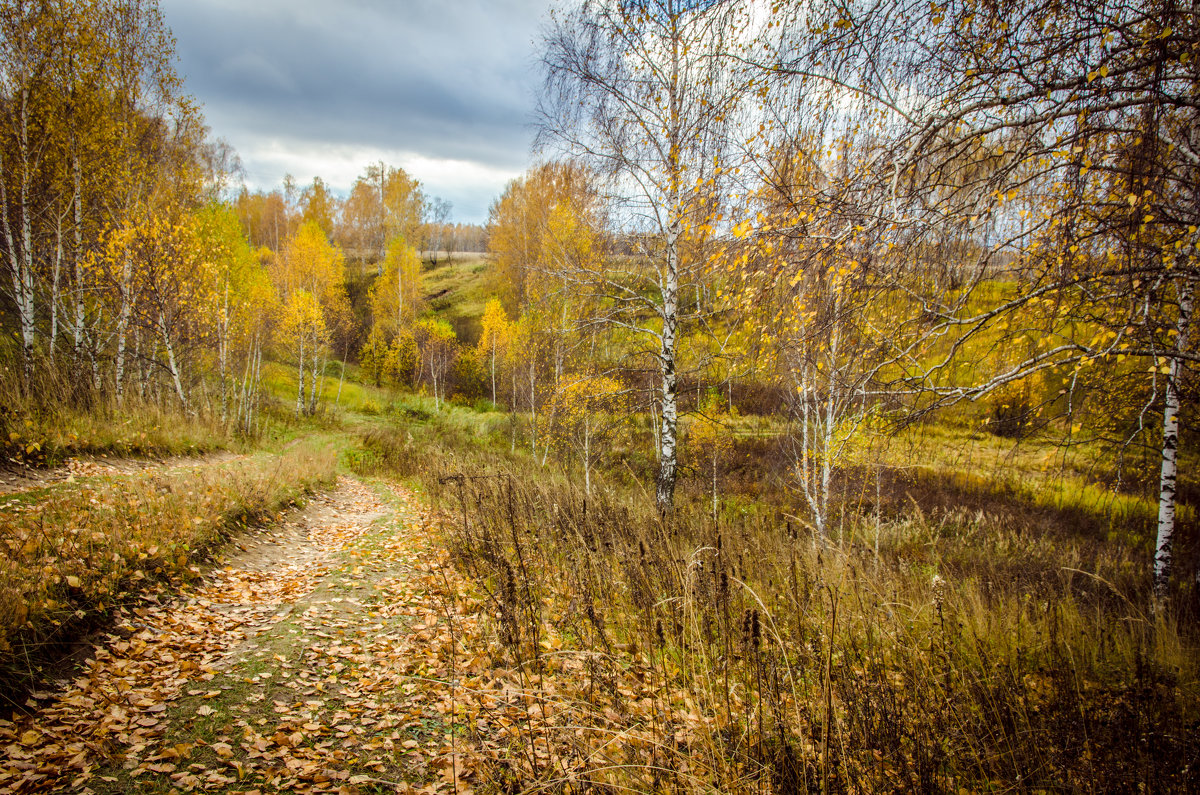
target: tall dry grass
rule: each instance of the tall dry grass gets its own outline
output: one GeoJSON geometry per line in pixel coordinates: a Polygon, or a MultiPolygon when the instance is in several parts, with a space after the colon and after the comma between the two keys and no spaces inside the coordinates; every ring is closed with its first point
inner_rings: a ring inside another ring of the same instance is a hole
{"type": "Polygon", "coordinates": [[[156,457],[202,453],[214,450],[240,447],[242,442],[208,402],[184,411],[173,395],[142,395],[133,389],[119,402],[113,395],[94,389],[87,374],[75,371],[63,360],[57,366],[41,361],[31,385],[24,384],[11,346],[0,345],[0,467],[14,468],[54,466],[75,455],[156,457]]]}
{"type": "Polygon", "coordinates": [[[440,507],[457,565],[478,584],[503,664],[523,673],[528,698],[548,714],[507,735],[520,766],[494,759],[493,785],[511,790],[828,791],[1196,791],[1200,786],[1200,655],[1194,626],[1169,615],[1151,616],[1142,596],[1123,587],[1145,563],[1129,548],[1115,543],[1102,554],[1083,553],[1065,536],[1039,537],[986,510],[847,515],[841,529],[848,543],[816,540],[797,522],[765,509],[713,523],[697,499],[664,519],[636,492],[601,489],[590,498],[561,478],[478,444],[441,451],[402,431],[371,433],[358,464],[374,471],[421,477],[440,507]]]}

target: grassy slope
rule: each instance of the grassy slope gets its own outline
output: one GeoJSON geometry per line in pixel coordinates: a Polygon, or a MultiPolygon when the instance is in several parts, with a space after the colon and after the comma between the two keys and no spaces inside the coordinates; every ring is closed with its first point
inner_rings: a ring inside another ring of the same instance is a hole
{"type": "Polygon", "coordinates": [[[473,345],[479,338],[481,317],[490,294],[486,281],[487,264],[482,254],[458,255],[451,261],[442,260],[436,267],[430,267],[424,272],[422,284],[427,302],[432,310],[451,323],[461,341],[473,345]]]}
{"type": "MultiPolygon", "coordinates": [[[[978,492],[1011,500],[1016,507],[1087,515],[1091,521],[1107,527],[1106,540],[1123,542],[1145,552],[1153,542],[1151,525],[1157,511],[1156,494],[1146,478],[1140,488],[1136,476],[1158,470],[1154,452],[1133,448],[1123,462],[1113,457],[1110,446],[1077,439],[1064,447],[1060,432],[1050,427],[1019,441],[986,432],[978,427],[979,415],[986,415],[988,406],[970,406],[892,437],[864,436],[847,462],[855,469],[879,463],[911,480],[937,481],[957,492],[978,492]],[[1118,480],[1124,484],[1119,492],[1112,487],[1118,480]]],[[[424,272],[424,289],[431,309],[454,324],[462,339],[473,342],[489,291],[486,260],[479,255],[461,255],[424,272]]],[[[731,430],[740,441],[758,440],[768,447],[785,429],[779,419],[752,415],[736,419],[731,430]]],[[[1000,301],[1008,291],[1004,285],[990,282],[978,286],[973,302],[980,305],[1000,301]]],[[[1185,446],[1181,451],[1183,475],[1200,465],[1200,453],[1185,446]]],[[[1187,533],[1196,519],[1193,506],[1182,505],[1178,516],[1187,533]]],[[[389,401],[376,393],[366,405],[370,414],[377,405],[385,412],[389,401]]],[[[983,350],[995,347],[995,332],[987,332],[975,344],[983,350]]],[[[764,461],[760,465],[763,473],[771,472],[773,464],[764,461]]],[[[683,434],[687,432],[688,419],[683,419],[683,434]]],[[[344,405],[354,407],[353,398],[344,405]]]]}
{"type": "MultiPolygon", "coordinates": [[[[1183,738],[1200,713],[1196,642],[1186,625],[1154,620],[1124,586],[1145,579],[1145,559],[1124,543],[1085,544],[1070,528],[1042,534],[1035,508],[1010,491],[964,510],[927,514],[914,504],[878,520],[869,513],[849,518],[841,544],[823,548],[766,502],[749,512],[725,511],[717,528],[687,482],[671,525],[661,526],[644,491],[610,484],[587,498],[557,468],[542,469],[522,446],[510,454],[501,427],[481,436],[469,422],[398,418],[369,432],[354,465],[362,471],[421,477],[447,514],[447,539],[462,566],[498,596],[490,615],[495,648],[505,650],[507,666],[543,671],[534,695],[569,717],[570,733],[539,726],[536,740],[571,765],[581,751],[555,737],[629,737],[603,751],[608,773],[589,772],[590,780],[641,791],[657,780],[645,761],[648,747],[658,748],[660,767],[685,771],[694,787],[740,792],[762,771],[781,790],[842,786],[908,790],[1080,786],[1101,777],[1118,789],[1160,772],[1162,789],[1186,789],[1195,742],[1183,738]],[[1134,730],[1172,748],[1170,763],[1161,768],[1154,754],[1124,753],[1134,730]],[[643,686],[611,689],[631,671],[639,671],[643,686]],[[565,664],[576,656],[590,660],[585,675],[565,664]],[[486,477],[447,481],[455,472],[486,477]]],[[[994,492],[987,473],[964,485],[963,495],[994,492]]],[[[524,782],[559,773],[552,765],[523,773],[524,782]]],[[[516,758],[521,739],[503,752],[516,758]]],[[[932,451],[945,439],[924,441],[932,451]]]]}

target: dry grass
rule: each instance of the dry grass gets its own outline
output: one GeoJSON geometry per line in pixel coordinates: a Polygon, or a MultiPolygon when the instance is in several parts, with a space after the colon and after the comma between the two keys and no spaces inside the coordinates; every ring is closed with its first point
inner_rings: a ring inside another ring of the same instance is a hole
{"type": "Polygon", "coordinates": [[[333,479],[338,457],[329,444],[316,441],[294,446],[281,455],[263,455],[226,464],[165,473],[147,472],[71,489],[38,490],[10,497],[0,507],[0,687],[13,694],[37,681],[43,667],[65,653],[84,634],[137,592],[199,573],[198,562],[236,527],[263,519],[333,479]]]}
{"type": "Polygon", "coordinates": [[[128,393],[122,401],[81,384],[67,362],[60,361],[58,367],[42,362],[28,391],[22,386],[12,345],[0,344],[0,467],[13,468],[54,466],[75,455],[159,457],[196,454],[221,449],[236,449],[244,445],[211,411],[184,412],[173,397],[156,400],[128,393]]]}
{"type": "Polygon", "coordinates": [[[529,719],[506,752],[529,763],[493,766],[495,787],[696,791],[946,791],[1115,790],[1194,791],[1200,784],[1200,655],[1194,626],[1171,615],[1151,617],[1141,596],[1121,585],[1144,576],[1144,561],[1129,545],[1109,544],[1101,554],[1082,554],[1068,535],[1034,536],[1018,520],[980,508],[960,511],[846,514],[842,528],[845,545],[815,542],[800,525],[765,506],[714,526],[697,499],[663,521],[638,494],[609,490],[586,498],[578,489],[525,461],[473,446],[440,453],[413,445],[401,432],[368,439],[373,467],[422,477],[442,508],[458,566],[481,586],[496,644],[508,665],[524,672],[530,698],[552,717],[529,719]]]}

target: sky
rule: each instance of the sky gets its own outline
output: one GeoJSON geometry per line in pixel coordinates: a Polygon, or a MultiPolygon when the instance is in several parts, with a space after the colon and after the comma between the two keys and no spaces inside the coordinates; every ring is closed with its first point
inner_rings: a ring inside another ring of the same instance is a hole
{"type": "Polygon", "coordinates": [[[456,222],[486,222],[488,207],[508,183],[531,163],[532,111],[539,82],[536,38],[553,0],[161,0],[164,15],[177,40],[178,67],[188,93],[201,102],[212,136],[228,140],[243,161],[245,184],[252,190],[277,188],[288,172],[303,186],[317,176],[343,196],[369,163],[382,161],[402,168],[421,181],[426,192],[452,201],[456,222]]]}

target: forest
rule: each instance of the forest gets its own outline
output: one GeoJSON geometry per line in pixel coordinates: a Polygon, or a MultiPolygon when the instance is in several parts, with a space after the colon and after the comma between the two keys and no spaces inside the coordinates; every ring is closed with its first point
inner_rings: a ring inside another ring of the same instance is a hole
{"type": "Polygon", "coordinates": [[[455,221],[453,206],[400,166],[367,162],[346,192],[316,179],[256,189],[177,71],[174,34],[155,0],[0,0],[0,746],[0,792],[1184,792],[1200,790],[1200,526],[1197,521],[1195,285],[1200,276],[1200,17],[1172,0],[847,0],[595,0],[561,4],[542,21],[530,166],[494,199],[485,225],[455,221]]]}

